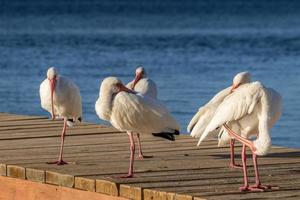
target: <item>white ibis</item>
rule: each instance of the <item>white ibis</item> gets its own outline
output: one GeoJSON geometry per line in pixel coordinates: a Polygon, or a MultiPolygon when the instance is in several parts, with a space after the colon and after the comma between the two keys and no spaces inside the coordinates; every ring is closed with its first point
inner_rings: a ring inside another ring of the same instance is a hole
{"type": "MultiPolygon", "coordinates": [[[[127,87],[143,95],[145,95],[156,99],[157,97],[157,87],[155,83],[155,82],[148,78],[145,69],[141,66],[137,68],[135,72],[135,79],[127,84],[126,87],[127,87]]],[[[137,136],[139,152],[138,157],[140,159],[142,159],[148,156],[144,156],[142,151],[142,147],[140,139],[140,134],[138,133],[135,135],[137,136]]]]}
{"type": "Polygon", "coordinates": [[[126,87],[127,87],[135,91],[144,95],[146,95],[153,98],[157,98],[157,87],[154,81],[147,77],[147,75],[145,69],[142,67],[138,67],[135,72],[135,79],[127,84],[126,87]]]}
{"type": "Polygon", "coordinates": [[[199,140],[198,146],[202,142],[209,133],[217,128],[222,126],[230,136],[238,140],[243,144],[242,155],[242,160],[244,176],[244,186],[239,188],[243,191],[263,191],[266,189],[273,189],[277,188],[269,185],[262,185],[260,181],[257,160],[257,155],[265,155],[269,152],[271,145],[270,129],[279,118],[281,114],[282,100],[280,94],[273,89],[264,87],[260,82],[255,82],[251,83],[245,84],[236,89],[227,97],[220,104],[199,140]],[[249,186],[248,181],[246,161],[246,147],[249,147],[252,152],[252,155],[255,172],[256,182],[254,186],[249,186]],[[257,138],[253,141],[247,138],[254,135],[257,138]]]}
{"type": "Polygon", "coordinates": [[[148,134],[157,133],[157,135],[173,140],[175,139],[174,135],[178,135],[180,127],[178,123],[170,114],[166,107],[157,100],[149,97],[138,94],[134,91],[124,86],[118,78],[114,77],[109,77],[104,79],[100,87],[99,99],[96,101],[95,108],[97,115],[102,119],[108,121],[116,128],[121,131],[126,131],[129,136],[130,144],[130,161],[128,174],[124,177],[128,178],[133,177],[133,167],[135,147],[133,133],[148,134]]]}
{"type": "Polygon", "coordinates": [[[47,72],[47,78],[41,83],[40,87],[40,91],[41,107],[51,113],[52,119],[55,119],[56,116],[64,119],[64,124],[63,129],[61,135],[61,144],[59,157],[57,161],[52,162],[48,162],[48,164],[55,164],[59,165],[68,164],[63,159],[63,153],[64,141],[66,133],[67,125],[71,126],[73,121],[74,122],[78,120],[81,121],[82,117],[82,106],[80,93],[79,89],[69,78],[62,76],[58,75],[57,71],[54,67],[50,67],[47,72]]]}
{"type": "MultiPolygon", "coordinates": [[[[235,89],[244,84],[252,82],[251,81],[251,77],[250,73],[246,72],[241,72],[237,74],[236,74],[233,80],[232,86],[226,88],[221,91],[214,96],[208,103],[201,107],[199,109],[190,122],[187,128],[187,131],[192,134],[191,135],[192,137],[199,138],[203,133],[205,129],[213,117],[219,105],[223,102],[226,97],[232,93],[235,89]]],[[[239,168],[242,166],[235,164],[234,153],[234,147],[235,139],[231,137],[230,144],[230,151],[231,155],[230,164],[229,166],[233,168],[239,168]]],[[[211,131],[215,133],[220,131],[220,129],[216,129],[218,130],[211,131]]]]}

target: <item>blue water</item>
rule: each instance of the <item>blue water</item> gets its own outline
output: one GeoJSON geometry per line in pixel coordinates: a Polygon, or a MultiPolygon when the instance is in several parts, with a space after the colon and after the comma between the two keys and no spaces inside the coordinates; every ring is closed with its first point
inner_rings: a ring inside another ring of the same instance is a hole
{"type": "Polygon", "coordinates": [[[159,90],[159,97],[180,122],[184,131],[189,121],[198,108],[212,97],[215,93],[231,84],[232,78],[237,72],[247,70],[251,72],[254,80],[258,80],[280,92],[284,99],[284,109],[282,117],[272,130],[273,143],[291,147],[300,147],[300,134],[298,128],[300,124],[300,11],[300,1],[286,1],[282,0],[270,1],[265,0],[249,1],[238,0],[228,1],[187,1],[175,0],[153,1],[146,0],[134,1],[130,0],[116,1],[94,1],[90,0],[80,1],[63,0],[59,1],[21,0],[17,1],[0,1],[0,111],[24,114],[49,115],[41,109],[38,90],[40,83],[45,77],[48,66],[56,66],[60,73],[73,79],[80,87],[83,99],[84,120],[101,123],[94,112],[94,103],[98,96],[100,82],[105,77],[114,75],[126,82],[131,81],[136,66],[142,64],[147,70],[150,77],[157,83],[159,90]]]}

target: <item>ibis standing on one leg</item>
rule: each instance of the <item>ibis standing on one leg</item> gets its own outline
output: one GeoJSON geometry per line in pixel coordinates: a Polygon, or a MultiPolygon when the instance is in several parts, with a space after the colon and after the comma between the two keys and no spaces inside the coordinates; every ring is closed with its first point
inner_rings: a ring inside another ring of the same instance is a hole
{"type": "Polygon", "coordinates": [[[50,67],[47,72],[47,78],[41,83],[40,87],[40,91],[41,107],[51,113],[52,119],[59,117],[64,119],[64,124],[63,129],[61,135],[61,141],[60,152],[58,160],[53,162],[48,162],[48,164],[55,164],[60,165],[67,164],[63,159],[63,150],[65,137],[66,133],[67,125],[72,126],[73,122],[82,120],[82,108],[81,97],[79,89],[69,78],[62,76],[58,75],[57,71],[54,67],[50,67]]]}
{"type": "MultiPolygon", "coordinates": [[[[157,98],[157,87],[154,81],[147,77],[146,71],[145,71],[144,67],[140,66],[136,69],[135,73],[135,77],[133,81],[130,82],[125,86],[143,95],[145,95],[152,98],[157,98]]],[[[138,133],[135,135],[137,136],[139,152],[138,157],[140,159],[147,157],[143,155],[141,142],[140,139],[140,134],[138,133]]]]}

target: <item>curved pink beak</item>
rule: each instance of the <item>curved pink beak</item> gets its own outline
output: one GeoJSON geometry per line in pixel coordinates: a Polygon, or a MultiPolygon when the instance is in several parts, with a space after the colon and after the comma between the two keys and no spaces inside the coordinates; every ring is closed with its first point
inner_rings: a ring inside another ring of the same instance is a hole
{"type": "Polygon", "coordinates": [[[54,108],[53,99],[54,92],[56,84],[56,78],[52,78],[54,79],[49,79],[51,92],[51,101],[52,111],[51,116],[52,114],[52,120],[56,119],[55,118],[54,108]]]}
{"type": "Polygon", "coordinates": [[[126,87],[122,84],[117,85],[119,86],[120,92],[123,91],[129,93],[136,94],[136,92],[135,91],[130,89],[126,87]]]}
{"type": "Polygon", "coordinates": [[[140,73],[136,74],[133,85],[132,85],[131,89],[134,89],[135,87],[135,86],[142,77],[143,75],[141,71],[140,73]]]}

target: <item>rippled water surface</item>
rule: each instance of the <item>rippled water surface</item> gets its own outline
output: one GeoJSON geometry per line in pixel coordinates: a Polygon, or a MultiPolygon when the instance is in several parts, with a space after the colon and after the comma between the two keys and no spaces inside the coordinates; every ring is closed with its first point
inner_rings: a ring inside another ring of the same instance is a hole
{"type": "Polygon", "coordinates": [[[100,82],[104,77],[112,75],[117,76],[125,82],[131,81],[136,66],[142,64],[148,70],[148,74],[158,85],[160,98],[180,122],[184,131],[189,121],[200,105],[208,101],[215,93],[231,84],[232,78],[237,72],[247,70],[251,72],[254,80],[258,80],[280,92],[284,99],[284,110],[281,118],[272,131],[274,144],[300,148],[300,134],[297,128],[300,124],[300,11],[300,1],[294,1],[202,1],[182,1],[178,0],[154,1],[99,1],[56,1],[20,0],[18,1],[0,1],[0,111],[24,114],[49,115],[41,109],[38,91],[40,83],[45,77],[45,72],[49,66],[56,66],[60,73],[71,78],[79,85],[82,94],[85,120],[101,123],[94,112],[94,103],[98,96],[100,82]]]}

